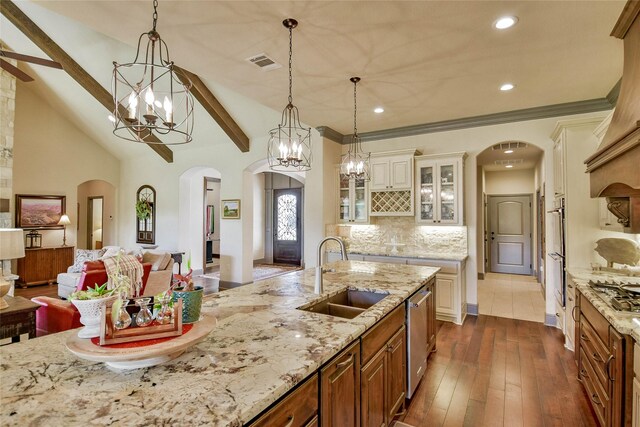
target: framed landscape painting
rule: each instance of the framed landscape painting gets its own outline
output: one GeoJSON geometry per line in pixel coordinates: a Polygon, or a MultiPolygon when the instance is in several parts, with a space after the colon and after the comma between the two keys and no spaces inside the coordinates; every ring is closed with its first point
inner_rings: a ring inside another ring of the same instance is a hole
{"type": "Polygon", "coordinates": [[[222,219],[240,219],[240,199],[232,199],[230,200],[222,200],[222,219]]]}
{"type": "Polygon", "coordinates": [[[16,195],[16,227],[27,229],[50,228],[62,228],[58,223],[61,217],[65,212],[66,196],[28,195],[16,195]]]}

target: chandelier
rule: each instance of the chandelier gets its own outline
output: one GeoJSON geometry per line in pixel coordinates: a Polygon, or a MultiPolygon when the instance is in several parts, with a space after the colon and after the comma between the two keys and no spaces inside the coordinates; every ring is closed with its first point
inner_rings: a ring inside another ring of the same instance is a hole
{"type": "Polygon", "coordinates": [[[156,30],[158,0],[153,1],[153,26],[150,31],[141,34],[138,41],[136,57],[132,63],[119,64],[114,61],[112,88],[114,111],[110,119],[114,124],[114,134],[123,139],[136,142],[155,143],[144,140],[149,134],[163,137],[157,144],[174,145],[187,143],[192,141],[194,100],[190,91],[192,84],[186,76],[177,77],[174,64],[170,59],[167,46],[156,30]],[[143,52],[142,47],[145,36],[148,40],[143,52]]]}
{"type": "Polygon", "coordinates": [[[311,170],[311,128],[303,127],[300,122],[298,109],[293,105],[292,90],[292,30],[297,27],[298,23],[295,19],[290,18],[283,21],[283,25],[289,30],[289,92],[288,103],[282,113],[282,118],[280,124],[275,128],[270,131],[270,136],[268,146],[268,159],[271,170],[280,171],[290,171],[294,170],[303,171],[311,170]]]}
{"type": "Polygon", "coordinates": [[[357,127],[357,83],[361,80],[360,77],[351,77],[350,80],[354,85],[354,129],[349,146],[348,152],[343,158],[341,165],[340,173],[346,178],[370,181],[370,152],[364,152],[361,145],[361,140],[358,134],[357,127]]]}

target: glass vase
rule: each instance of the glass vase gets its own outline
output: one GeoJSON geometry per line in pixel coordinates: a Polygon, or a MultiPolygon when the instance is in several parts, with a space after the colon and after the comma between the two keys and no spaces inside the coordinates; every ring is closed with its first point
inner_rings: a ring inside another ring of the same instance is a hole
{"type": "Polygon", "coordinates": [[[169,305],[172,299],[170,295],[164,295],[159,301],[161,305],[159,310],[156,316],[156,320],[161,324],[168,324],[172,322],[173,314],[173,309],[169,305]]]}
{"type": "Polygon", "coordinates": [[[150,325],[153,321],[153,316],[149,308],[149,304],[151,300],[150,298],[139,298],[134,301],[140,308],[139,312],[136,315],[135,322],[136,320],[136,325],[140,327],[144,327],[150,325]]]}
{"type": "Polygon", "coordinates": [[[122,300],[122,303],[115,318],[113,320],[113,324],[114,328],[119,329],[117,330],[125,329],[131,325],[132,321],[131,317],[127,311],[127,305],[130,300],[124,299],[126,300],[122,300]]]}

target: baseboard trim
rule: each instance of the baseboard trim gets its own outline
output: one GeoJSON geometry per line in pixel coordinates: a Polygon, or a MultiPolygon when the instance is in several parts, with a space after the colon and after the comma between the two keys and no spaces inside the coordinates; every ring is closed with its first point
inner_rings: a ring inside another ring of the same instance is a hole
{"type": "Polygon", "coordinates": [[[469,315],[478,316],[479,312],[478,304],[475,304],[467,303],[467,314],[469,315]]]}
{"type": "Polygon", "coordinates": [[[545,323],[543,323],[547,326],[555,327],[556,325],[556,315],[554,314],[545,313],[545,323]]]}
{"type": "Polygon", "coordinates": [[[243,283],[228,281],[224,281],[220,280],[219,283],[219,287],[222,288],[228,289],[237,288],[254,282],[243,283]]]}
{"type": "Polygon", "coordinates": [[[478,273],[478,280],[484,280],[485,276],[485,273],[478,273]]]}

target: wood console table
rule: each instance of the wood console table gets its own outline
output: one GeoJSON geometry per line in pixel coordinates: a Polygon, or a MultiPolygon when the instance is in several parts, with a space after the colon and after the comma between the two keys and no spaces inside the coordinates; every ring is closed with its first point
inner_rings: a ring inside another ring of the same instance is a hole
{"type": "Polygon", "coordinates": [[[66,272],[68,267],[72,265],[74,260],[74,246],[61,246],[59,247],[49,247],[43,248],[25,249],[25,257],[18,259],[17,266],[17,273],[19,278],[16,283],[23,287],[41,284],[52,284],[56,282],[58,273],[66,272]]]}
{"type": "Polygon", "coordinates": [[[22,297],[12,297],[8,295],[4,297],[9,306],[7,308],[0,310],[0,339],[12,338],[12,342],[19,342],[21,334],[29,334],[29,339],[36,338],[36,311],[40,305],[22,297]]]}

